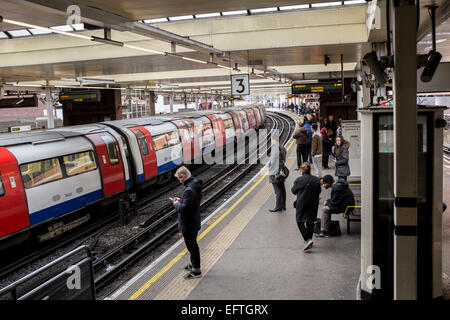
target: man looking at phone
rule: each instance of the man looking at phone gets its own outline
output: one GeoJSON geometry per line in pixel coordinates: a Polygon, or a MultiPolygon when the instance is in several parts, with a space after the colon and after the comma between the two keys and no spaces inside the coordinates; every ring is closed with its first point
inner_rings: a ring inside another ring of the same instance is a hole
{"type": "Polygon", "coordinates": [[[189,251],[191,263],[187,265],[184,269],[190,272],[183,278],[188,279],[201,277],[200,260],[200,251],[197,242],[197,234],[201,227],[200,216],[200,204],[202,196],[202,181],[191,176],[191,172],[186,167],[182,166],[176,171],[175,176],[181,184],[182,184],[186,187],[181,198],[181,199],[177,197],[173,199],[173,204],[178,213],[178,226],[183,235],[187,250],[189,251]]]}

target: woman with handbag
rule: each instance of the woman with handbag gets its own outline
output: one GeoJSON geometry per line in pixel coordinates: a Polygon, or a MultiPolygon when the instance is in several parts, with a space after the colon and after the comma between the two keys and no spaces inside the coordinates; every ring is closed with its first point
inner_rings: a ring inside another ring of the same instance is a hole
{"type": "Polygon", "coordinates": [[[271,155],[269,165],[269,182],[272,183],[275,192],[276,198],[276,204],[275,208],[268,211],[273,212],[281,212],[282,210],[286,210],[286,197],[285,180],[290,172],[285,165],[286,157],[286,149],[281,145],[279,143],[277,138],[273,137],[271,140],[272,144],[271,155]]]}
{"type": "Polygon", "coordinates": [[[309,162],[304,162],[301,166],[300,170],[301,176],[295,180],[294,184],[291,190],[293,194],[297,195],[296,203],[294,201],[294,206],[296,209],[296,219],[298,227],[304,240],[304,251],[310,250],[313,244],[312,238],[314,230],[314,221],[316,221],[319,202],[319,197],[321,190],[320,180],[317,176],[311,175],[311,166],[309,162]]]}

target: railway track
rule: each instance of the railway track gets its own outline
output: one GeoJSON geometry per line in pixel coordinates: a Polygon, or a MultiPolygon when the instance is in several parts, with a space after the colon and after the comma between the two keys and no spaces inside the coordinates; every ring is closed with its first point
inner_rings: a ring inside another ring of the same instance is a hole
{"type": "MultiPolygon", "coordinates": [[[[95,259],[94,266],[96,291],[99,291],[112,281],[131,265],[154,249],[166,239],[176,233],[177,227],[177,213],[172,209],[172,204],[168,203],[140,225],[141,229],[136,235],[104,254],[98,254],[95,259]]],[[[97,243],[98,237],[119,222],[118,212],[92,225],[75,235],[66,237],[56,244],[50,245],[21,258],[14,263],[0,269],[0,278],[12,273],[57,250],[74,242],[79,243],[89,238],[94,238],[93,248],[97,243]]],[[[204,184],[204,200],[201,205],[201,210],[203,211],[236,185],[256,167],[257,163],[250,164],[240,163],[224,167],[204,184]]],[[[280,141],[286,142],[292,133],[292,120],[287,120],[285,115],[268,115],[272,127],[271,132],[276,129],[281,130],[280,141]]],[[[154,200],[173,189],[179,183],[173,183],[163,188],[155,193],[136,202],[138,214],[147,211],[153,204],[154,200]]],[[[195,176],[213,166],[205,166],[192,172],[195,176]]]]}
{"type": "MultiPolygon", "coordinates": [[[[150,223],[146,223],[146,227],[137,235],[98,259],[94,262],[95,282],[95,287],[98,292],[112,281],[124,270],[176,232],[177,228],[177,212],[173,209],[164,214],[157,220],[150,223]],[[148,238],[152,234],[156,234],[154,237],[148,238]],[[165,226],[161,229],[162,223],[165,226]]],[[[252,170],[257,166],[257,163],[249,164],[244,163],[232,165],[230,168],[226,168],[207,182],[203,191],[205,200],[201,203],[200,210],[203,211],[239,182],[252,170]],[[225,184],[214,192],[218,184],[225,184]],[[211,191],[214,194],[210,195],[211,191]]],[[[273,122],[271,133],[276,129],[280,129],[280,140],[285,144],[288,140],[292,131],[292,125],[282,116],[267,116],[273,122]]],[[[253,155],[249,155],[245,160],[247,160],[253,155]]]]}

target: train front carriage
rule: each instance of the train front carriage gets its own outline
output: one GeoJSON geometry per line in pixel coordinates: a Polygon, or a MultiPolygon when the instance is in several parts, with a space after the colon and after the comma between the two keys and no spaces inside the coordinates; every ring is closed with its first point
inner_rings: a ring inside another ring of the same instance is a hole
{"type": "Polygon", "coordinates": [[[95,151],[92,145],[86,138],[79,136],[65,138],[49,132],[46,140],[27,143],[7,147],[17,160],[27,200],[29,215],[30,225],[36,225],[78,209],[103,198],[103,193],[100,174],[95,157],[95,151]]]}

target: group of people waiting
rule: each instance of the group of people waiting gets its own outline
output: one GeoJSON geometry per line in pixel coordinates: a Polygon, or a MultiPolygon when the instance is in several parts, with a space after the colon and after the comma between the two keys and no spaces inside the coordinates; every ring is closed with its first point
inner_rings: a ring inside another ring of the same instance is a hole
{"type": "MultiPolygon", "coordinates": [[[[307,114],[303,121],[295,131],[293,136],[297,145],[297,169],[301,175],[294,182],[291,191],[297,198],[293,205],[296,210],[296,222],[304,240],[304,250],[308,251],[313,245],[314,223],[316,222],[320,195],[322,186],[326,189],[331,188],[331,198],[323,203],[320,225],[320,232],[316,233],[316,237],[330,237],[329,230],[331,215],[345,212],[346,208],[354,205],[354,196],[346,179],[350,175],[349,158],[349,150],[350,144],[345,140],[331,115],[328,121],[319,132],[319,125],[307,114]],[[322,177],[322,173],[319,162],[322,157],[322,169],[328,169],[328,158],[330,154],[336,159],[335,172],[336,180],[329,174],[322,177]],[[316,176],[311,174],[311,164],[313,164],[316,171],[316,176]],[[334,136],[337,131],[339,135],[334,136]]],[[[286,150],[276,139],[272,139],[272,151],[269,166],[269,182],[273,185],[276,196],[276,207],[269,212],[280,212],[286,209],[286,189],[284,184],[288,174],[285,164],[286,158],[286,150]]]]}

